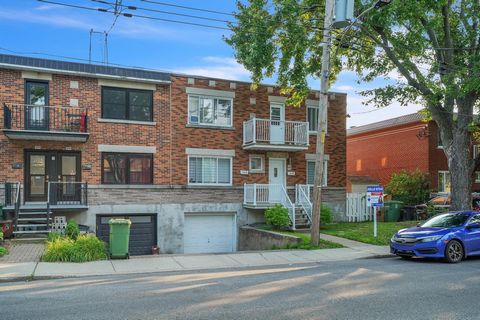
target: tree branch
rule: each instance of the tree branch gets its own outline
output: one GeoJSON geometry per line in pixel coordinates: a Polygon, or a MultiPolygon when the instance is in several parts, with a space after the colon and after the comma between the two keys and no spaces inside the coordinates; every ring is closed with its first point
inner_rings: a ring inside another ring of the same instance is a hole
{"type": "Polygon", "coordinates": [[[444,34],[445,56],[445,62],[447,62],[447,70],[450,70],[449,64],[453,64],[453,41],[450,28],[451,28],[449,18],[450,18],[450,14],[451,0],[449,0],[447,5],[443,6],[442,9],[443,22],[444,34]]]}

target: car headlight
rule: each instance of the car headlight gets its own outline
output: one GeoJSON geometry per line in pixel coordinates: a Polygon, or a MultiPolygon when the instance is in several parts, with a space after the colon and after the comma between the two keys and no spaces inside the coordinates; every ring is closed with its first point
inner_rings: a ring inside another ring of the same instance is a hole
{"type": "Polygon", "coordinates": [[[397,238],[395,234],[391,237],[390,241],[393,242],[395,242],[396,238],[397,238]]]}
{"type": "Polygon", "coordinates": [[[442,238],[444,236],[440,235],[436,235],[438,236],[431,236],[418,239],[421,242],[429,242],[436,241],[442,238]]]}

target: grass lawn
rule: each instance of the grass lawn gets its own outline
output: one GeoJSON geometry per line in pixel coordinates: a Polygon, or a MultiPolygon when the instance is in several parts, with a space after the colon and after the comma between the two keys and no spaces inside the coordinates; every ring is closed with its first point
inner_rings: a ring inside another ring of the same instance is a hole
{"type": "Polygon", "coordinates": [[[399,230],[408,227],[415,226],[419,221],[404,221],[400,222],[377,222],[377,238],[373,238],[373,222],[343,223],[335,223],[324,225],[322,225],[321,233],[323,233],[348,239],[375,245],[388,245],[391,237],[395,233],[399,230]]]}

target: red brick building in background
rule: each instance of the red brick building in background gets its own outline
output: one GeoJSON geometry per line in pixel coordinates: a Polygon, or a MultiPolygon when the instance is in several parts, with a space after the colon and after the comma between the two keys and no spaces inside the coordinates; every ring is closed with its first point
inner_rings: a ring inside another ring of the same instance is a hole
{"type": "MultiPolygon", "coordinates": [[[[347,132],[347,191],[355,190],[359,180],[365,179],[370,183],[375,182],[382,185],[388,184],[392,175],[402,170],[413,171],[417,169],[429,175],[431,190],[437,192],[450,192],[450,180],[447,161],[439,135],[438,127],[434,121],[424,121],[422,114],[415,113],[362,126],[350,128],[347,132]]],[[[474,191],[480,187],[480,176],[475,175],[474,191]]],[[[472,154],[476,153],[476,147],[472,147],[472,154]]]]}

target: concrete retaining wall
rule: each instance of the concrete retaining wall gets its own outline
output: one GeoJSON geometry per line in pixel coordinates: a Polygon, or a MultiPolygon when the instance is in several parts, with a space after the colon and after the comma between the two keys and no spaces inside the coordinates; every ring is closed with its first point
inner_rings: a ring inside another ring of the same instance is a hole
{"type": "Polygon", "coordinates": [[[292,236],[285,235],[270,231],[262,230],[248,226],[244,226],[239,229],[238,244],[238,251],[257,250],[269,250],[274,247],[279,248],[284,248],[288,245],[298,244],[302,242],[302,239],[292,236]]]}

